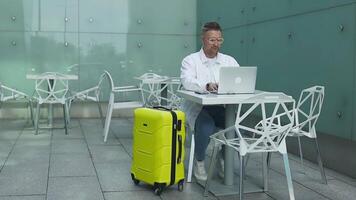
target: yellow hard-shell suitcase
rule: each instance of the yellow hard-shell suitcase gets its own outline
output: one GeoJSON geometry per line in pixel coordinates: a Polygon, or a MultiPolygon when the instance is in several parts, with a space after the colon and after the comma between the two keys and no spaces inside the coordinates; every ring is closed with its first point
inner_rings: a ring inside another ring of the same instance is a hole
{"type": "Polygon", "coordinates": [[[184,161],[185,121],[185,116],[183,112],[178,110],[170,110],[163,108],[139,108],[134,111],[133,144],[133,157],[131,169],[131,175],[133,182],[137,185],[141,181],[148,184],[153,185],[153,187],[155,194],[160,195],[163,189],[168,186],[173,185],[178,183],[178,190],[183,191],[184,175],[184,161]]]}

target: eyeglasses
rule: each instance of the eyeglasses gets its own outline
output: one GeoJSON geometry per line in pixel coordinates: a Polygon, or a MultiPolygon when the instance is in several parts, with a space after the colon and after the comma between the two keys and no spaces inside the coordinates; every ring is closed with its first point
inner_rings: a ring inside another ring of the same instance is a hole
{"type": "Polygon", "coordinates": [[[222,38],[208,38],[207,40],[209,44],[215,44],[217,41],[218,44],[222,44],[224,41],[224,39],[222,38]]]}

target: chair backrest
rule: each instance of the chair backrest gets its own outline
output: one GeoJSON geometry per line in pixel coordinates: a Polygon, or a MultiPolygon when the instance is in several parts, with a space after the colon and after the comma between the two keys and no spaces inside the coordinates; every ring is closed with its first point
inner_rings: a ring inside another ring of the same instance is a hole
{"type": "Polygon", "coordinates": [[[0,82],[0,101],[3,102],[11,100],[13,100],[25,98],[30,98],[26,94],[22,92],[17,90],[4,85],[0,82]]]}
{"type": "Polygon", "coordinates": [[[324,86],[312,86],[314,87],[307,88],[302,91],[299,98],[296,109],[295,124],[290,134],[302,134],[312,138],[316,138],[316,131],[315,126],[321,112],[322,107],[324,98],[324,86]]]}
{"type": "Polygon", "coordinates": [[[166,81],[168,86],[167,89],[167,106],[171,108],[179,108],[181,104],[182,100],[182,98],[177,95],[176,92],[177,90],[181,89],[182,85],[179,77],[170,77],[168,81],[166,81]]]}
{"type": "Polygon", "coordinates": [[[295,107],[295,102],[291,97],[281,93],[262,93],[242,102],[243,103],[238,104],[235,126],[231,127],[224,131],[233,132],[235,137],[229,137],[226,133],[219,136],[217,140],[239,151],[241,155],[246,155],[246,153],[261,152],[273,152],[278,151],[282,153],[286,153],[285,138],[292,127],[294,118],[294,114],[293,110],[295,107]],[[285,123],[281,126],[273,126],[272,122],[282,115],[286,116],[283,119],[285,123]],[[256,124],[260,124],[260,129],[255,128],[256,124]]]}
{"type": "Polygon", "coordinates": [[[106,70],[104,70],[104,76],[106,76],[109,82],[110,89],[111,93],[113,91],[115,87],[113,79],[110,73],[106,70]]]}
{"type": "Polygon", "coordinates": [[[144,74],[139,77],[136,78],[140,80],[144,83],[158,83],[162,81],[164,81],[168,79],[168,77],[159,75],[154,73],[146,73],[144,74]]]}
{"type": "Polygon", "coordinates": [[[42,103],[59,103],[64,104],[66,100],[66,96],[68,91],[68,80],[67,80],[65,75],[60,73],[54,72],[46,72],[40,75],[42,79],[37,79],[36,82],[35,87],[35,91],[37,95],[37,96],[34,97],[39,101],[40,105],[42,103]]]}
{"type": "Polygon", "coordinates": [[[104,79],[107,78],[107,74],[105,72],[100,75],[98,83],[94,86],[78,92],[75,92],[70,98],[72,102],[75,99],[79,99],[83,101],[86,100],[99,101],[100,96],[101,84],[102,84],[104,79]]]}
{"type": "MultiPolygon", "coordinates": [[[[140,87],[142,91],[142,95],[145,107],[146,106],[151,107],[156,106],[160,106],[161,104],[162,98],[161,93],[163,90],[167,89],[167,84],[163,85],[161,84],[169,79],[169,78],[165,76],[163,76],[153,73],[146,73],[144,74],[135,78],[141,81],[140,83],[140,87]]],[[[167,99],[162,99],[164,100],[166,100],[167,99]]]]}

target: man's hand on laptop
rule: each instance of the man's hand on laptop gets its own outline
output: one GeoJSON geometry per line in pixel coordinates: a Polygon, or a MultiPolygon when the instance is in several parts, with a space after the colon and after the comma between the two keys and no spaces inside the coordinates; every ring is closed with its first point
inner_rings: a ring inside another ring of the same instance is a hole
{"type": "Polygon", "coordinates": [[[206,90],[210,92],[213,92],[218,90],[218,83],[207,83],[206,86],[206,90]]]}

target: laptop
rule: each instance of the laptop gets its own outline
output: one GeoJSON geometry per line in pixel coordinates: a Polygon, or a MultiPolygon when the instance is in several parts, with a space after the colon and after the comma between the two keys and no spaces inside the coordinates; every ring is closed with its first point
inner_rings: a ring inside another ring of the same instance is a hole
{"type": "Polygon", "coordinates": [[[256,66],[248,67],[244,66],[240,67],[222,67],[220,68],[219,77],[219,85],[218,89],[217,94],[250,94],[255,92],[256,77],[257,73],[257,68],[256,66]]]}

